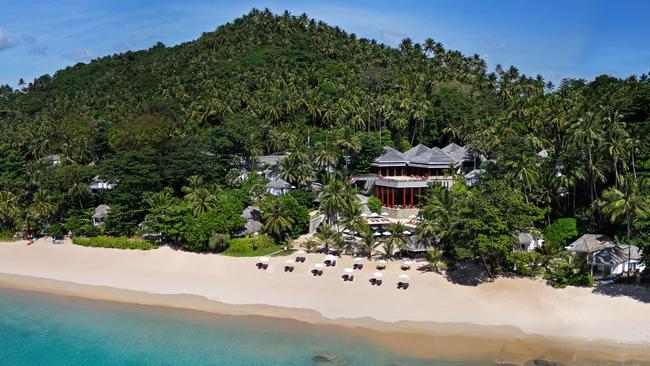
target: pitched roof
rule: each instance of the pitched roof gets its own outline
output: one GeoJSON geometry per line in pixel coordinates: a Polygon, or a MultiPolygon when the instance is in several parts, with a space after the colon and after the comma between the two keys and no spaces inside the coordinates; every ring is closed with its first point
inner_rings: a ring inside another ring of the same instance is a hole
{"type": "Polygon", "coordinates": [[[619,246],[616,246],[603,249],[596,253],[593,260],[594,264],[598,264],[617,265],[628,261],[628,255],[630,260],[638,260],[641,258],[641,254],[639,248],[633,245],[623,245],[619,246]]]}
{"type": "Polygon", "coordinates": [[[454,143],[451,143],[442,149],[445,153],[449,154],[455,162],[460,162],[466,159],[467,155],[467,149],[458,145],[454,143]]]}
{"type": "Polygon", "coordinates": [[[252,206],[252,205],[245,208],[240,216],[243,218],[247,220],[257,219],[262,214],[257,206],[252,206]]]}
{"type": "Polygon", "coordinates": [[[277,178],[273,180],[272,180],[264,186],[268,189],[287,189],[291,187],[291,185],[282,179],[281,178],[277,178]]]}
{"type": "Polygon", "coordinates": [[[417,156],[421,155],[429,151],[430,149],[426,146],[422,144],[418,144],[417,146],[413,147],[402,154],[406,159],[410,161],[411,160],[417,156]]]}
{"type": "Polygon", "coordinates": [[[436,147],[430,149],[426,152],[413,158],[411,162],[412,164],[423,165],[447,166],[455,162],[452,157],[440,149],[436,147]]]}
{"type": "Polygon", "coordinates": [[[377,163],[381,164],[392,163],[403,165],[407,164],[407,161],[403,154],[397,150],[388,146],[384,146],[384,153],[375,159],[374,159],[373,163],[377,163]]]}
{"type": "Polygon", "coordinates": [[[595,234],[585,234],[572,243],[567,246],[566,249],[571,252],[578,253],[591,253],[608,248],[616,246],[610,237],[605,235],[595,234]]]}
{"type": "Polygon", "coordinates": [[[521,232],[517,234],[517,239],[520,245],[529,245],[531,242],[535,241],[534,240],[533,236],[529,233],[525,233],[521,232]]]}
{"type": "Polygon", "coordinates": [[[98,206],[97,206],[93,215],[92,214],[92,218],[97,219],[103,218],[106,217],[106,216],[110,210],[110,206],[103,204],[98,206]]]}
{"type": "Polygon", "coordinates": [[[249,233],[253,233],[260,232],[262,228],[262,224],[259,221],[255,220],[247,220],[247,221],[244,226],[245,228],[245,232],[249,233]]]}

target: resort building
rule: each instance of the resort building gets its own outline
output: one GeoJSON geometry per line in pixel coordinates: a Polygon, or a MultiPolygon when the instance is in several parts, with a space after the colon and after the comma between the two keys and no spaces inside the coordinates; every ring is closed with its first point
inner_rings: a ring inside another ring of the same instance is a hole
{"type": "Polygon", "coordinates": [[[384,147],[384,153],[373,161],[372,168],[374,179],[373,185],[374,195],[382,201],[382,206],[390,210],[391,216],[398,217],[394,211],[398,209],[411,211],[405,215],[412,214],[414,210],[422,204],[422,196],[430,183],[436,183],[447,188],[454,184],[454,173],[459,172],[463,166],[472,162],[465,148],[453,143],[441,149],[437,147],[429,148],[421,144],[414,147],[405,152],[401,152],[391,147],[384,147]]]}
{"type": "Polygon", "coordinates": [[[544,238],[535,238],[532,233],[526,232],[521,232],[516,235],[517,241],[517,245],[513,249],[517,250],[530,252],[542,247],[544,242],[544,238]]]}
{"type": "Polygon", "coordinates": [[[593,260],[591,264],[592,268],[592,273],[596,278],[606,277],[615,277],[630,272],[642,271],[646,268],[642,261],[641,252],[639,248],[633,245],[621,245],[619,246],[609,247],[594,253],[593,260]]]}
{"type": "Polygon", "coordinates": [[[117,184],[114,182],[110,182],[98,176],[95,176],[91,181],[89,185],[89,188],[91,192],[95,193],[99,191],[106,190],[111,190],[115,188],[117,184]]]}
{"type": "Polygon", "coordinates": [[[289,183],[280,178],[275,178],[266,184],[265,188],[267,193],[274,196],[278,196],[282,195],[287,194],[292,187],[289,183]]]}
{"type": "Polygon", "coordinates": [[[99,226],[103,224],[110,210],[110,206],[103,204],[96,207],[93,215],[92,216],[92,221],[94,226],[99,226]]]}

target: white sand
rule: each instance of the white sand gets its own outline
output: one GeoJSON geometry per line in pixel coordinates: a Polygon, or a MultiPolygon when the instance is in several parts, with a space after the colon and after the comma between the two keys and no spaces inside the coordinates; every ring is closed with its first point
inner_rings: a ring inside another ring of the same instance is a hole
{"type": "Polygon", "coordinates": [[[394,288],[400,274],[399,261],[388,264],[381,288],[368,283],[376,264],[364,261],[365,269],[355,272],[355,282],[342,282],[341,277],[344,267],[352,267],[352,258],[342,257],[335,268],[325,268],[323,277],[312,277],[308,270],[324,259],[324,255],[309,254],[305,264],[298,263],[293,274],[282,271],[286,257],[271,257],[267,271],[255,269],[256,258],[237,258],[175,251],[168,248],[146,251],[87,248],[70,244],[54,245],[44,240],[30,246],[20,243],[0,243],[0,273],[36,277],[85,285],[102,286],[156,294],[190,294],[229,304],[254,304],[313,310],[331,319],[371,318],[386,322],[404,321],[471,324],[486,326],[506,326],[518,328],[526,334],[631,344],[650,343],[650,305],[627,297],[615,297],[593,294],[590,289],[580,288],[554,289],[542,282],[523,279],[501,279],[475,287],[454,285],[438,274],[408,271],[411,287],[405,291],[394,288]]]}

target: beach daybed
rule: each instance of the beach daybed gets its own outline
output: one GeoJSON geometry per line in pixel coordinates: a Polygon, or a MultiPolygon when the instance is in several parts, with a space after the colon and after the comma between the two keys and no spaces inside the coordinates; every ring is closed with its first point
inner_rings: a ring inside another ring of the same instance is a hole
{"type": "Polygon", "coordinates": [[[286,265],[284,268],[284,272],[293,272],[294,270],[294,266],[292,266],[286,265]]]}
{"type": "Polygon", "coordinates": [[[409,283],[407,282],[401,282],[401,281],[397,283],[397,287],[398,289],[402,289],[404,290],[408,289],[409,285],[409,283]]]}
{"type": "Polygon", "coordinates": [[[354,279],[354,275],[345,274],[343,275],[342,276],[343,281],[353,281],[354,279]]]}
{"type": "Polygon", "coordinates": [[[356,264],[353,264],[353,269],[359,270],[363,269],[363,264],[358,263],[354,263],[356,264]]]}

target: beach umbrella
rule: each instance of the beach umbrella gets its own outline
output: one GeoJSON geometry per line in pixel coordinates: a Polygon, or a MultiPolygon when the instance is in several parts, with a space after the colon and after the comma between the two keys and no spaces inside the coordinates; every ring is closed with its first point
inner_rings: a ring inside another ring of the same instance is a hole
{"type": "Polygon", "coordinates": [[[344,272],[350,274],[348,273],[353,273],[353,269],[351,268],[346,268],[345,267],[344,272]]]}
{"type": "Polygon", "coordinates": [[[362,213],[361,215],[360,213],[360,217],[364,218],[368,216],[366,213],[362,213]]]}
{"type": "Polygon", "coordinates": [[[350,233],[350,230],[346,228],[347,229],[343,230],[343,233],[347,234],[350,233]]]}
{"type": "Polygon", "coordinates": [[[335,256],[334,256],[330,254],[328,254],[325,258],[325,260],[331,260],[329,261],[335,260],[335,256]]]}
{"type": "Polygon", "coordinates": [[[261,257],[258,259],[262,262],[268,262],[269,260],[269,258],[265,256],[261,257]]]}
{"type": "Polygon", "coordinates": [[[382,264],[387,264],[387,261],[385,260],[380,260],[379,263],[382,264]]]}
{"type": "Polygon", "coordinates": [[[378,232],[374,232],[373,235],[375,236],[379,236],[382,234],[378,232]]]}
{"type": "Polygon", "coordinates": [[[325,265],[322,263],[317,263],[313,265],[315,266],[314,267],[319,269],[324,268],[325,265]]]}
{"type": "Polygon", "coordinates": [[[370,214],[370,217],[373,218],[379,217],[379,215],[375,212],[374,212],[370,214]]]}
{"type": "Polygon", "coordinates": [[[409,261],[403,261],[403,264],[405,265],[409,265],[412,263],[409,261]]]}
{"type": "Polygon", "coordinates": [[[411,235],[411,232],[407,230],[406,230],[402,232],[404,233],[402,234],[407,235],[411,235]]]}
{"type": "Polygon", "coordinates": [[[362,261],[365,259],[361,257],[357,257],[353,259],[355,262],[362,261]]]}
{"type": "Polygon", "coordinates": [[[377,278],[383,277],[383,273],[381,272],[376,272],[372,275],[377,278]]]}
{"type": "Polygon", "coordinates": [[[286,264],[290,264],[294,263],[294,260],[288,259],[290,260],[286,260],[285,262],[286,264]]]}
{"type": "Polygon", "coordinates": [[[403,275],[399,275],[398,278],[401,279],[408,279],[409,277],[409,275],[407,274],[401,274],[403,275]]]}
{"type": "Polygon", "coordinates": [[[414,219],[418,217],[415,215],[411,215],[407,218],[412,219],[414,219]]]}
{"type": "Polygon", "coordinates": [[[389,216],[389,213],[387,212],[382,212],[381,215],[382,216],[387,217],[385,216],[389,216]]]}
{"type": "Polygon", "coordinates": [[[305,251],[304,250],[300,250],[295,253],[297,254],[305,254],[305,251]]]}
{"type": "Polygon", "coordinates": [[[389,231],[385,231],[381,234],[385,236],[390,236],[391,234],[391,232],[389,231]]]}

